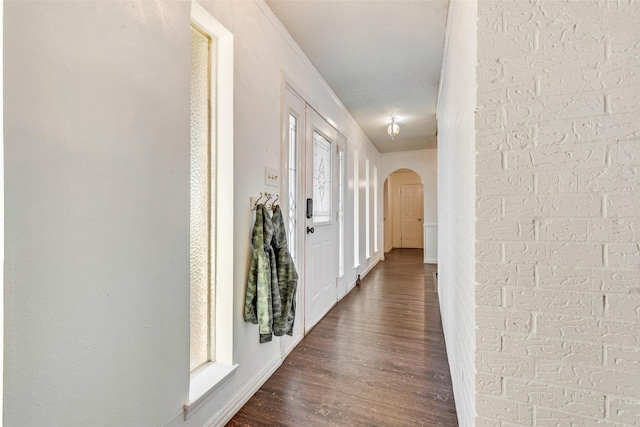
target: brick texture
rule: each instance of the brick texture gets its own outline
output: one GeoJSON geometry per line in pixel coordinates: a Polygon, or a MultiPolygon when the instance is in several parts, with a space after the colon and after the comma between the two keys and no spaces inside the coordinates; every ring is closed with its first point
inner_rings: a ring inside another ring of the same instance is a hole
{"type": "MultiPolygon", "coordinates": [[[[476,248],[475,228],[476,214],[492,219],[501,217],[503,210],[501,195],[492,196],[490,190],[485,197],[476,198],[475,187],[476,138],[474,122],[476,104],[476,39],[477,3],[472,1],[451,1],[449,5],[447,23],[449,34],[445,50],[447,57],[443,62],[438,110],[438,189],[438,294],[459,426],[501,427],[501,420],[476,417],[476,383],[489,396],[499,398],[501,383],[500,376],[491,372],[491,365],[481,374],[475,373],[476,348],[499,353],[501,346],[501,331],[507,329],[525,330],[532,319],[529,315],[501,309],[502,301],[501,288],[493,286],[492,279],[501,276],[490,266],[502,263],[502,242],[486,239],[476,248]],[[481,253],[487,264],[482,274],[488,278],[486,289],[475,289],[476,252],[481,253]],[[493,326],[476,335],[476,297],[484,301],[486,321],[493,326]],[[500,312],[499,318],[494,317],[496,310],[500,312]]],[[[504,236],[532,233],[532,226],[526,224],[502,223],[492,220],[484,223],[485,236],[492,236],[492,229],[504,236]]],[[[477,159],[492,172],[500,174],[502,169],[500,153],[487,150],[486,158],[477,159]]],[[[532,281],[533,272],[522,271],[522,284],[528,273],[532,281]]],[[[533,177],[527,183],[533,191],[533,177]]],[[[502,186],[513,185],[503,180],[502,186]]],[[[619,156],[627,156],[623,150],[619,156]]]]}
{"type": "Polygon", "coordinates": [[[640,426],[640,1],[551,0],[479,0],[478,9],[477,107],[475,116],[476,138],[476,228],[475,232],[476,326],[476,423],[483,426],[640,426]]]}

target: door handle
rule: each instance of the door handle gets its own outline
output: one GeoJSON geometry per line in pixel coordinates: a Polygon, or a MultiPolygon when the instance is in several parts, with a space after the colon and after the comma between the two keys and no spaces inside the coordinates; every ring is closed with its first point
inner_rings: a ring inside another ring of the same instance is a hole
{"type": "Polygon", "coordinates": [[[308,198],[306,201],[306,218],[312,218],[313,216],[313,200],[312,198],[308,198]]]}
{"type": "Polygon", "coordinates": [[[315,233],[313,232],[315,231],[313,227],[309,227],[307,226],[306,230],[307,234],[311,233],[315,233]]]}

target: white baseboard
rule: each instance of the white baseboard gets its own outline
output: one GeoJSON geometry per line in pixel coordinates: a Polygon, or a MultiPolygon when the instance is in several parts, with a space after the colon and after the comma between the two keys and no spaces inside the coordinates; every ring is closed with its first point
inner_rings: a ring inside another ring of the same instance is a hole
{"type": "Polygon", "coordinates": [[[360,272],[361,279],[363,279],[376,265],[380,262],[380,258],[378,258],[370,264],[361,274],[360,272]]]}
{"type": "Polygon", "coordinates": [[[304,337],[304,332],[297,337],[290,347],[285,350],[285,353],[282,358],[282,361],[293,351],[302,340],[304,337]]]}
{"type": "Polygon", "coordinates": [[[347,290],[346,294],[348,294],[354,289],[356,285],[356,282],[355,279],[352,283],[347,286],[347,290]]]}
{"type": "Polygon", "coordinates": [[[225,426],[233,417],[248,401],[273,374],[282,364],[282,360],[280,356],[278,356],[271,361],[265,368],[242,388],[234,397],[228,405],[220,410],[206,425],[208,427],[216,427],[225,426]]]}
{"type": "Polygon", "coordinates": [[[424,263],[427,264],[437,264],[438,262],[438,260],[434,258],[424,258],[424,263]]]}
{"type": "MultiPolygon", "coordinates": [[[[384,256],[380,255],[366,268],[360,273],[359,273],[362,280],[380,261],[384,261],[384,256]]],[[[356,285],[356,281],[354,281],[358,278],[356,277],[353,282],[347,285],[347,289],[345,295],[350,293],[355,287],[356,285]]]]}

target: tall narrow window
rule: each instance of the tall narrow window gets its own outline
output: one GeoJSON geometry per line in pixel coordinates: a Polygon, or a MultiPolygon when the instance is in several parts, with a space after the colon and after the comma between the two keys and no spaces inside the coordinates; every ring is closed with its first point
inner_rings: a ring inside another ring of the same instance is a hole
{"type": "Polygon", "coordinates": [[[210,226],[214,219],[215,207],[210,197],[211,171],[211,157],[215,152],[211,147],[211,104],[210,100],[211,60],[210,56],[212,39],[192,26],[191,35],[190,112],[191,116],[190,169],[190,369],[194,370],[212,359],[214,338],[213,318],[211,307],[215,304],[210,274],[212,270],[211,260],[215,259],[210,240],[210,226]]]}
{"type": "Polygon", "coordinates": [[[233,35],[197,2],[191,1],[190,55],[190,197],[190,266],[189,279],[190,297],[189,314],[190,328],[189,395],[184,407],[184,417],[188,418],[208,394],[237,368],[233,361],[233,195],[233,35]],[[217,210],[218,205],[226,208],[217,210]]]}
{"type": "Polygon", "coordinates": [[[366,159],[365,162],[365,249],[366,257],[368,260],[371,256],[370,237],[370,168],[369,159],[366,159]]]}
{"type": "Polygon", "coordinates": [[[360,264],[359,255],[359,238],[360,234],[359,225],[359,193],[360,189],[359,178],[359,163],[358,154],[357,150],[354,150],[354,179],[353,183],[354,193],[354,229],[354,268],[358,268],[360,264]]]}
{"type": "Polygon", "coordinates": [[[288,144],[289,152],[288,165],[288,186],[289,210],[288,215],[289,219],[288,224],[288,240],[290,252],[295,263],[297,264],[296,255],[297,257],[297,237],[296,233],[297,217],[297,208],[296,201],[298,184],[297,155],[298,118],[290,113],[289,116],[289,125],[288,129],[289,133],[288,144]]]}
{"type": "Polygon", "coordinates": [[[373,231],[374,235],[374,253],[378,253],[378,173],[377,166],[374,166],[373,171],[373,221],[374,227],[373,231]]]}
{"type": "Polygon", "coordinates": [[[338,148],[338,183],[339,187],[338,200],[338,211],[339,243],[338,251],[339,251],[338,257],[339,269],[339,277],[344,277],[344,213],[345,205],[344,201],[345,183],[345,165],[344,148],[338,148]]]}

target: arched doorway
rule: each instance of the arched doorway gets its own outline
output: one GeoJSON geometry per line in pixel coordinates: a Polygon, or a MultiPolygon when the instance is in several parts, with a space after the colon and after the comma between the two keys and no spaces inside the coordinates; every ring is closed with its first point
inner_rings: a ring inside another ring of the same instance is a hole
{"type": "Polygon", "coordinates": [[[390,174],[385,180],[383,189],[384,237],[384,252],[388,253],[395,248],[415,248],[424,249],[424,233],[423,229],[424,219],[423,183],[421,177],[415,172],[409,169],[398,169],[390,174]]]}

